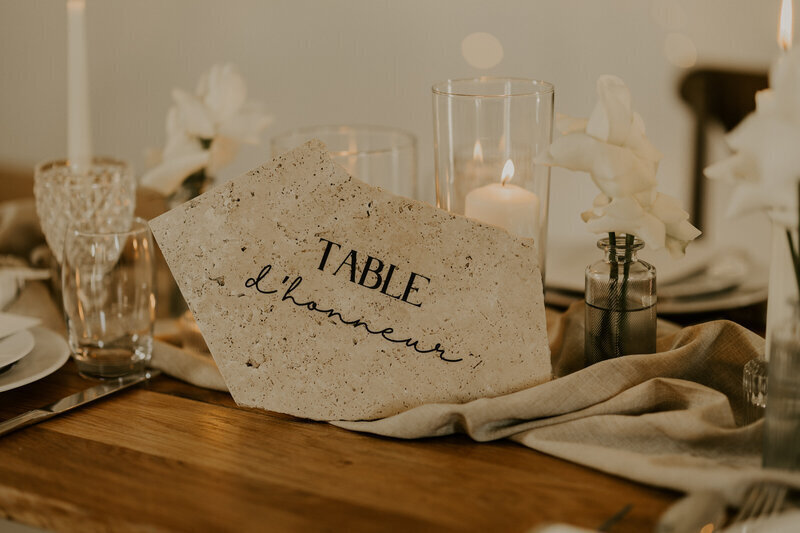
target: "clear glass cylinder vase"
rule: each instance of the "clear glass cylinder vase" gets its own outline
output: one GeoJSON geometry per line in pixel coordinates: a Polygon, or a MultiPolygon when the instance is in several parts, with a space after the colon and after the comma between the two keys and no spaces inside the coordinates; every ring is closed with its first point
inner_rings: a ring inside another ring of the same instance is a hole
{"type": "Polygon", "coordinates": [[[744,424],[752,423],[763,417],[767,403],[767,395],[769,375],[769,361],[774,350],[773,345],[776,334],[784,323],[791,322],[795,312],[794,302],[798,302],[798,283],[792,257],[791,243],[797,246],[799,234],[796,222],[783,220],[786,217],[772,216],[772,230],[768,302],[767,315],[765,352],[763,356],[752,359],[743,368],[742,389],[745,402],[744,424]]]}
{"type": "Polygon", "coordinates": [[[585,362],[586,366],[605,360],[626,355],[656,352],[656,271],[653,266],[637,258],[637,252],[644,247],[644,242],[631,235],[615,236],[598,240],[597,246],[604,252],[604,257],[587,267],[585,273],[585,362]]]}
{"type": "Polygon", "coordinates": [[[325,144],[332,159],[343,167],[352,176],[372,185],[380,187],[392,193],[410,198],[417,198],[417,142],[415,136],[405,131],[390,127],[367,125],[330,125],[304,128],[287,132],[272,138],[270,142],[273,157],[299,146],[312,139],[318,139],[325,144]]]}
{"type": "Polygon", "coordinates": [[[791,304],[792,314],[773,329],[770,346],[767,389],[768,399],[766,406],[764,433],[763,466],[771,468],[778,468],[790,470],[800,470],[800,310],[796,299],[791,304]]]}
{"type": "Polygon", "coordinates": [[[549,147],[552,135],[554,88],[550,83],[530,79],[481,77],[474,79],[447,80],[432,86],[434,115],[434,144],[436,179],[436,202],[438,207],[496,226],[523,237],[532,238],[536,244],[543,278],[546,256],[550,168],[535,164],[535,158],[549,147]]]}

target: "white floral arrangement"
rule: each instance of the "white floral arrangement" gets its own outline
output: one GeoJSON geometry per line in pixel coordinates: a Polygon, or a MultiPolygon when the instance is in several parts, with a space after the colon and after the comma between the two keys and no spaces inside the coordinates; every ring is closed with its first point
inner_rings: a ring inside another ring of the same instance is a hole
{"type": "Polygon", "coordinates": [[[556,128],[563,135],[552,143],[547,152],[537,159],[536,163],[589,173],[600,193],[594,200],[592,208],[581,215],[589,230],[596,233],[619,234],[638,237],[654,250],[665,248],[674,256],[682,256],[689,242],[698,237],[701,232],[690,223],[688,213],[682,209],[675,198],[657,191],[656,174],[662,155],[646,138],[643,118],[632,107],[630,90],[619,77],[604,74],[597,81],[597,102],[589,118],[583,119],[559,115],[556,119],[556,128]]]}
{"type": "Polygon", "coordinates": [[[154,166],[141,178],[141,184],[166,196],[173,195],[191,177],[197,190],[208,180],[214,179],[220,169],[232,161],[242,143],[259,144],[259,134],[271,123],[272,118],[263,111],[260,103],[247,100],[247,88],[245,80],[233,64],[213,65],[210,70],[202,75],[194,94],[177,88],[172,93],[174,104],[167,113],[166,126],[167,138],[165,148],[155,155],[154,166]]]}
{"type": "Polygon", "coordinates": [[[797,283],[800,288],[800,243],[794,243],[792,231],[798,231],[800,199],[800,50],[794,49],[784,54],[770,69],[769,88],[758,92],[756,96],[756,110],[750,114],[733,130],[726,136],[727,143],[734,153],[729,157],[705,169],[705,175],[710,178],[728,181],[735,185],[728,208],[727,215],[732,217],[758,211],[766,212],[774,222],[785,227],[797,283]]]}
{"type": "Polygon", "coordinates": [[[756,110],[750,114],[732,131],[726,136],[727,145],[735,152],[732,156],[706,168],[705,173],[708,178],[726,180],[736,185],[729,207],[728,215],[736,215],[761,210],[767,211],[779,220],[788,224],[797,224],[797,183],[800,178],[800,50],[795,49],[787,53],[771,67],[769,79],[770,87],[756,93],[756,110]]]}

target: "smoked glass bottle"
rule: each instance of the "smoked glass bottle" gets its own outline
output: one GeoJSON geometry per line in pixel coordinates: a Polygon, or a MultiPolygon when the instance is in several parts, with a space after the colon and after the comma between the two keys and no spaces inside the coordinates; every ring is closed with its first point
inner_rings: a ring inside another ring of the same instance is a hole
{"type": "Polygon", "coordinates": [[[651,353],[656,352],[656,271],[653,266],[637,258],[637,252],[644,247],[644,242],[633,236],[624,234],[599,240],[597,244],[605,256],[585,269],[585,366],[624,355],[651,353]]]}

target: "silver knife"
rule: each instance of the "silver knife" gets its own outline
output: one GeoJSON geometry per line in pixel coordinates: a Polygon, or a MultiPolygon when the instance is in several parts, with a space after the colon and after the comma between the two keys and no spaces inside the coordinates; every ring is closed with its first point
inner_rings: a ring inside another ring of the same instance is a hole
{"type": "Polygon", "coordinates": [[[158,376],[161,372],[157,370],[149,370],[143,373],[130,375],[77,392],[48,405],[24,413],[11,419],[0,423],[0,437],[21,428],[37,423],[121,390],[158,376]]]}

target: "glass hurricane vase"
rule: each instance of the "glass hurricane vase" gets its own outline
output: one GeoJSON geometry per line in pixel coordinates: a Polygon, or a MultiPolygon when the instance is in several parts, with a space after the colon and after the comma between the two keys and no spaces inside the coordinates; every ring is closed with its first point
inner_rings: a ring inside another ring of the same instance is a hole
{"type": "Polygon", "coordinates": [[[798,243],[798,230],[795,224],[787,224],[775,216],[772,221],[772,233],[766,333],[766,341],[764,357],[757,357],[746,363],[743,369],[743,392],[745,403],[744,423],[749,424],[763,417],[767,403],[767,395],[769,368],[769,362],[774,351],[773,345],[776,334],[783,325],[792,319],[795,310],[793,304],[798,298],[798,283],[792,258],[791,242],[798,243]]]}
{"type": "Polygon", "coordinates": [[[800,470],[800,387],[800,311],[797,300],[791,301],[792,314],[773,329],[770,346],[767,391],[769,395],[765,414],[763,467],[800,470]]]}

